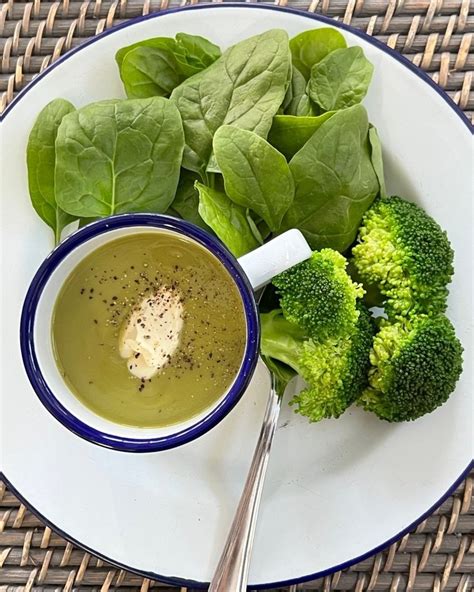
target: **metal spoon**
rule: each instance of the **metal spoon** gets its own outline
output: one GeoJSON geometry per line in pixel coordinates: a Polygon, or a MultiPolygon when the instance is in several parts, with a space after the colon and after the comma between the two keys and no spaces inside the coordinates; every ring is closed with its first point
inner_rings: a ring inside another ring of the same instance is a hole
{"type": "Polygon", "coordinates": [[[271,448],[281,406],[282,396],[284,390],[276,374],[270,370],[271,378],[271,388],[260,433],[244,488],[219,562],[209,588],[209,592],[243,592],[247,590],[247,585],[250,561],[259,507],[271,448]]]}

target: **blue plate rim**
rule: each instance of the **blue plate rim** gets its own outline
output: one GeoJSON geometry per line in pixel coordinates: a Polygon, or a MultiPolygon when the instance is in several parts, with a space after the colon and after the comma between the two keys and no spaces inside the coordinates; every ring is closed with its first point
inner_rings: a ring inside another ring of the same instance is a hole
{"type": "MultiPolygon", "coordinates": [[[[84,48],[117,31],[140,22],[174,13],[204,9],[224,9],[231,7],[265,10],[273,10],[304,17],[351,33],[384,52],[406,67],[419,78],[430,86],[448,105],[456,114],[469,131],[474,132],[474,127],[459,106],[424,72],[402,55],[374,37],[343,23],[325,16],[292,8],[273,5],[243,3],[245,2],[228,2],[212,4],[201,4],[172,8],[162,12],[136,17],[109,29],[85,42],[62,56],[29,83],[6,108],[0,116],[0,123],[41,79],[56,67],[84,48]]],[[[352,566],[384,550],[416,527],[439,507],[456,489],[474,467],[474,460],[472,460],[448,489],[425,513],[387,541],[361,555],[335,566],[312,574],[278,582],[252,585],[255,590],[294,585],[327,576],[352,566]]],[[[24,498],[7,477],[4,472],[0,472],[0,477],[21,501],[27,507],[41,520],[54,531],[67,540],[87,552],[117,567],[147,578],[155,579],[169,585],[205,588],[210,584],[172,576],[166,576],[137,569],[113,560],[79,542],[51,522],[39,512],[24,498]]]]}

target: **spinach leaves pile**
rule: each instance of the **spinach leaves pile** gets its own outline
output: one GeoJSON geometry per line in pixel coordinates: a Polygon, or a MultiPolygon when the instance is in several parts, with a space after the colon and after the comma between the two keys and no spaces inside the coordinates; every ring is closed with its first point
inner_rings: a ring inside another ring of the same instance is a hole
{"type": "Polygon", "coordinates": [[[284,30],[271,30],[245,40],[224,51],[203,37],[180,33],[174,38],[156,37],[120,49],[115,57],[127,99],[100,101],[78,109],[63,99],[54,100],[42,110],[31,132],[27,150],[28,178],[32,203],[40,217],[53,229],[57,242],[65,225],[79,218],[81,226],[90,220],[124,212],[161,212],[181,217],[215,233],[237,257],[251,250],[272,236],[292,227],[300,228],[314,250],[329,247],[344,252],[353,242],[363,214],[377,195],[385,195],[380,142],[361,103],[370,85],[373,68],[359,47],[347,47],[344,37],[334,29],[325,28],[303,32],[290,41],[284,30]]]}

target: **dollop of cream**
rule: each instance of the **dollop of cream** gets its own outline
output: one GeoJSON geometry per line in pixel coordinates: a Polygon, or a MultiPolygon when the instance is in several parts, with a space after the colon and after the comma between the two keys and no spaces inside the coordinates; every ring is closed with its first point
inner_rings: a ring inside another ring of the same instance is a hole
{"type": "Polygon", "coordinates": [[[145,297],[142,301],[132,312],[126,322],[119,336],[119,351],[121,356],[126,359],[129,372],[136,377],[142,379],[150,379],[154,376],[168,363],[179,345],[183,326],[183,307],[181,295],[174,289],[163,287],[154,293],[145,297]]]}

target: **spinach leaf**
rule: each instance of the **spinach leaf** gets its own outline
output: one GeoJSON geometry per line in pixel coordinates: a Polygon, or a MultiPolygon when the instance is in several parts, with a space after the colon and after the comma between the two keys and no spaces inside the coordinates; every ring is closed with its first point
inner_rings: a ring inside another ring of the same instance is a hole
{"type": "Polygon", "coordinates": [[[384,172],[382,148],[379,136],[376,128],[372,124],[369,127],[369,140],[371,151],[371,161],[379,183],[380,189],[379,195],[383,198],[388,197],[385,185],[384,172]]]}
{"type": "Polygon", "coordinates": [[[179,109],[183,122],[186,143],[183,160],[183,167],[200,173],[203,177],[212,152],[212,143],[213,135],[221,125],[228,124],[252,131],[263,137],[268,134],[273,118],[283,101],[289,81],[291,59],[288,47],[288,40],[286,32],[279,30],[270,30],[260,35],[254,36],[231,47],[215,62],[205,70],[186,80],[172,92],[171,97],[179,109]]]}
{"type": "Polygon", "coordinates": [[[199,193],[199,213],[201,217],[236,257],[243,255],[259,246],[259,242],[255,237],[249,225],[245,209],[233,203],[224,193],[211,188],[196,182],[195,185],[199,193]]]}
{"type": "Polygon", "coordinates": [[[262,220],[256,224],[259,235],[261,238],[263,243],[271,234],[271,232],[268,226],[265,221],[262,220]]]}
{"type": "Polygon", "coordinates": [[[174,39],[167,37],[156,37],[152,38],[146,39],[124,47],[118,50],[115,56],[115,59],[120,69],[126,54],[133,50],[140,47],[155,48],[165,50],[175,54],[177,45],[174,39]]]}
{"type": "Polygon", "coordinates": [[[171,205],[172,213],[168,211],[171,214],[193,223],[210,232],[209,226],[203,220],[199,214],[198,210],[199,202],[199,195],[195,185],[197,177],[193,172],[182,170],[175,197],[171,205]]]}
{"type": "Polygon", "coordinates": [[[336,113],[319,127],[303,147],[292,159],[289,164],[295,181],[295,199],[283,221],[283,228],[300,228],[313,249],[328,247],[341,251],[347,249],[355,238],[362,216],[379,191],[379,185],[371,160],[368,136],[368,120],[366,111],[361,104],[336,113]]]}
{"type": "Polygon", "coordinates": [[[307,83],[303,75],[293,66],[291,81],[287,91],[283,105],[282,104],[284,113],[291,115],[299,116],[316,115],[317,111],[315,106],[310,99],[306,91],[307,83]]]}
{"type": "Polygon", "coordinates": [[[308,89],[310,97],[323,109],[327,111],[343,109],[360,103],[366,94],[373,74],[373,66],[365,57],[363,51],[360,47],[352,47],[348,48],[335,50],[318,63],[312,69],[308,89]]]}
{"type": "Polygon", "coordinates": [[[56,199],[61,208],[71,214],[82,217],[102,217],[117,213],[140,211],[164,212],[172,202],[178,184],[184,140],[179,113],[172,102],[159,96],[154,98],[117,101],[104,101],[91,104],[64,117],[59,127],[56,142],[56,199]]]}
{"type": "Polygon", "coordinates": [[[269,142],[288,159],[291,159],[303,146],[320,126],[336,112],[331,111],[318,116],[309,116],[275,115],[272,126],[268,138],[269,142]]]}
{"type": "Polygon", "coordinates": [[[246,216],[250,229],[251,230],[254,237],[260,245],[262,245],[264,241],[263,237],[260,231],[258,226],[254,220],[252,216],[252,212],[248,207],[246,211],[246,216]]]}
{"type": "Polygon", "coordinates": [[[183,78],[175,55],[166,49],[142,46],[135,48],[128,52],[123,59],[120,71],[120,75],[128,98],[145,98],[155,96],[169,96],[173,90],[182,82],[183,78]]]}
{"type": "Polygon", "coordinates": [[[250,226],[253,230],[254,235],[258,241],[262,244],[271,234],[271,230],[266,223],[260,216],[250,209],[247,209],[247,217],[250,226]]]}
{"type": "Polygon", "coordinates": [[[264,220],[272,231],[278,230],[284,215],[293,201],[294,193],[294,185],[292,176],[285,157],[269,143],[255,133],[232,126],[225,125],[219,128],[214,137],[213,147],[216,160],[224,178],[225,192],[232,201],[246,208],[250,208],[264,220]]]}
{"type": "Polygon", "coordinates": [[[61,99],[55,99],[45,106],[38,116],[29,136],[27,148],[27,160],[29,192],[32,204],[35,210],[41,218],[54,231],[55,243],[59,242],[61,233],[64,227],[75,219],[67,214],[58,206],[56,199],[54,174],[56,157],[55,144],[58,129],[64,116],[74,111],[75,107],[68,101],[61,99]]]}
{"type": "Polygon", "coordinates": [[[80,218],[79,221],[78,228],[82,228],[90,224],[91,223],[96,221],[100,219],[101,218],[94,217],[96,218],[80,218]]]}
{"type": "Polygon", "coordinates": [[[220,48],[203,37],[179,32],[176,36],[177,47],[176,58],[180,66],[182,74],[189,77],[205,69],[217,60],[221,55],[220,48]]]}
{"type": "Polygon", "coordinates": [[[187,78],[206,68],[220,56],[220,49],[203,37],[179,33],[175,39],[162,37],[148,39],[120,49],[116,55],[116,60],[119,67],[121,77],[128,98],[145,98],[153,96],[169,96],[174,88],[187,78]]]}
{"type": "Polygon", "coordinates": [[[312,67],[334,50],[346,47],[346,42],[342,34],[332,28],[327,27],[325,28],[315,29],[303,32],[290,40],[290,48],[292,56],[293,65],[299,70],[306,80],[309,80],[312,67]]]}

